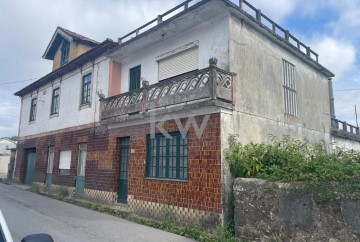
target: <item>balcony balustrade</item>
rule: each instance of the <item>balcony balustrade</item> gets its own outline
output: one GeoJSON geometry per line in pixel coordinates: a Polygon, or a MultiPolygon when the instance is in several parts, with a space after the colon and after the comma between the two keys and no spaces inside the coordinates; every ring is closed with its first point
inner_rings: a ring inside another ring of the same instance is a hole
{"type": "Polygon", "coordinates": [[[227,107],[235,105],[234,101],[235,87],[234,83],[236,74],[217,68],[217,59],[212,57],[209,61],[209,67],[207,68],[185,74],[164,80],[150,86],[147,81],[143,80],[143,87],[138,89],[115,96],[100,99],[101,103],[101,120],[104,122],[113,120],[123,117],[137,115],[146,115],[149,111],[153,111],[162,108],[185,105],[192,103],[204,101],[208,102],[211,101],[215,105],[222,103],[227,107]]]}

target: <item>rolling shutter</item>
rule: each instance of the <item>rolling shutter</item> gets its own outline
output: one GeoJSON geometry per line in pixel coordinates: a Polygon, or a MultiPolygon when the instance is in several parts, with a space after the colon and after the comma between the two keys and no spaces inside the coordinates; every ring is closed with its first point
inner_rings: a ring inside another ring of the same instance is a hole
{"type": "Polygon", "coordinates": [[[59,169],[62,170],[66,170],[70,169],[71,161],[71,152],[70,150],[68,151],[60,151],[60,156],[59,169]]]}
{"type": "Polygon", "coordinates": [[[197,46],[192,48],[191,48],[171,56],[161,60],[159,60],[159,80],[162,80],[198,69],[199,55],[199,50],[197,46]]]}

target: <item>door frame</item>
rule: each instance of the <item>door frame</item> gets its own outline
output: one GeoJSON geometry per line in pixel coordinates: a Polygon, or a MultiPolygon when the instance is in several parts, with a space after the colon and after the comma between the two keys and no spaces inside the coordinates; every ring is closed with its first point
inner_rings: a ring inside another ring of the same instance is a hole
{"type": "Polygon", "coordinates": [[[27,185],[32,185],[33,183],[35,170],[36,156],[36,148],[34,147],[32,148],[30,148],[26,149],[26,167],[25,178],[24,183],[27,185]],[[31,154],[33,155],[32,166],[33,167],[29,167],[29,155],[31,154]],[[29,168],[32,172],[31,177],[27,175],[31,175],[29,173],[29,168]]]}
{"type": "Polygon", "coordinates": [[[47,164],[46,181],[46,187],[49,191],[51,190],[52,180],[52,176],[54,164],[55,152],[55,147],[53,146],[48,146],[48,155],[47,164]],[[51,169],[49,169],[49,166],[51,166],[51,169]]]}
{"type": "Polygon", "coordinates": [[[75,188],[76,194],[81,195],[85,194],[84,193],[85,187],[85,178],[86,172],[85,174],[86,168],[87,150],[87,143],[79,143],[78,146],[78,159],[77,172],[75,188]],[[78,174],[81,172],[81,153],[82,151],[85,152],[84,162],[83,166],[83,175],[78,174]]]}
{"type": "Polygon", "coordinates": [[[131,144],[131,138],[129,137],[120,137],[122,138],[118,138],[118,150],[119,154],[117,162],[118,162],[118,166],[117,177],[118,177],[117,182],[117,201],[118,203],[127,204],[128,194],[128,190],[129,172],[128,174],[129,168],[129,164],[131,152],[130,148],[131,144]],[[126,153],[127,160],[126,162],[122,162],[122,150],[127,150],[127,155],[126,153]],[[126,183],[126,187],[125,191],[120,190],[124,187],[119,186],[121,182],[122,182],[126,183]],[[121,173],[122,172],[126,172],[122,174],[126,176],[126,179],[121,178],[121,173]],[[122,166],[123,168],[125,167],[127,171],[122,171],[122,166]],[[124,141],[123,145],[122,141],[124,141]],[[122,165],[126,164],[123,166],[122,165]]]}

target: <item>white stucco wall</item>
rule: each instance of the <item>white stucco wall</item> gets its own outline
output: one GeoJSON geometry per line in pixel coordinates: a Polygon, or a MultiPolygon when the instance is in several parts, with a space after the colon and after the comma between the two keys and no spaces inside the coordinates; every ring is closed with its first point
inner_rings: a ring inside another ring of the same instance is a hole
{"type": "Polygon", "coordinates": [[[23,137],[66,128],[87,124],[99,121],[99,99],[96,93],[97,89],[106,95],[108,91],[109,67],[109,59],[104,57],[100,57],[95,60],[94,68],[90,62],[83,66],[82,73],[77,69],[63,76],[62,81],[59,79],[53,80],[53,87],[51,83],[44,86],[37,91],[27,95],[22,98],[21,119],[19,133],[19,137],[23,137]],[[90,107],[80,108],[82,76],[92,72],[91,103],[90,107]],[[55,116],[50,116],[52,93],[53,89],[59,87],[60,87],[60,95],[59,114],[55,116]],[[29,122],[31,99],[37,96],[36,118],[34,122],[29,122]]]}
{"type": "Polygon", "coordinates": [[[156,61],[156,57],[195,41],[199,41],[199,69],[205,68],[209,66],[208,62],[211,57],[216,57],[218,60],[218,66],[224,69],[228,69],[229,62],[228,59],[228,45],[229,23],[228,13],[224,11],[223,15],[218,16],[210,21],[200,25],[197,25],[190,29],[156,45],[152,46],[146,50],[139,53],[134,53],[133,55],[122,62],[121,88],[121,92],[125,92],[129,91],[129,75],[130,69],[141,64],[141,75],[152,84],[158,82],[158,62],[156,61]]]}
{"type": "Polygon", "coordinates": [[[246,21],[242,22],[237,17],[232,15],[230,19],[230,71],[237,73],[236,98],[236,104],[232,120],[234,126],[234,133],[238,133],[242,141],[246,143],[251,141],[258,142],[265,142],[269,140],[269,135],[281,136],[288,135],[298,139],[307,139],[314,142],[323,141],[330,144],[330,106],[328,84],[328,78],[290,52],[249,25],[246,21]],[[295,65],[295,73],[298,113],[296,117],[285,114],[283,87],[283,59],[295,65]]]}
{"type": "Polygon", "coordinates": [[[5,155],[7,156],[0,156],[0,178],[2,178],[7,177],[4,175],[7,175],[8,169],[8,165],[10,161],[10,155],[5,155]]]}
{"type": "Polygon", "coordinates": [[[331,138],[333,149],[340,148],[348,150],[355,150],[360,151],[360,142],[358,141],[344,138],[335,136],[332,136],[331,138]]]}

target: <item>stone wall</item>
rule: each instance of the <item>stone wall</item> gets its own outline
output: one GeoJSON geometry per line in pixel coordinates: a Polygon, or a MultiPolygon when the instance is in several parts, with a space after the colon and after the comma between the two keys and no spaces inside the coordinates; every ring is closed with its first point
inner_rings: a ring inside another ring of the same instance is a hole
{"type": "Polygon", "coordinates": [[[352,201],[343,199],[323,204],[318,204],[313,200],[312,196],[294,189],[294,185],[279,183],[273,183],[255,179],[247,179],[239,178],[234,181],[235,211],[235,229],[237,237],[255,240],[260,240],[266,238],[275,238],[281,241],[359,241],[360,237],[360,201],[352,201]]]}

